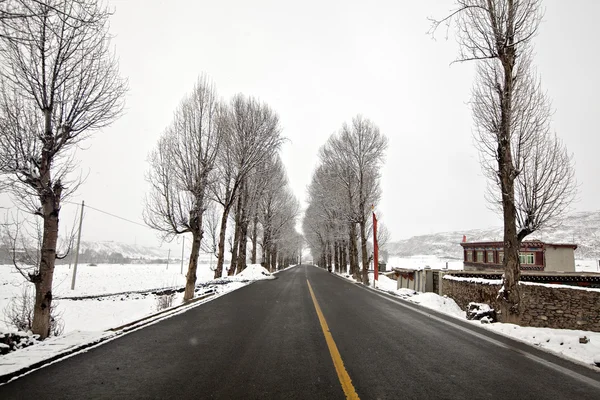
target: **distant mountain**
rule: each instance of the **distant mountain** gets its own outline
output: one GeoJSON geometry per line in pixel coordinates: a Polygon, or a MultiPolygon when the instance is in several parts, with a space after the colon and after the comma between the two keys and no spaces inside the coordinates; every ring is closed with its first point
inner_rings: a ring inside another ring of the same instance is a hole
{"type": "Polygon", "coordinates": [[[99,253],[119,253],[128,258],[135,259],[148,259],[167,258],[168,251],[168,247],[151,247],[140,245],[134,245],[111,241],[102,241],[96,242],[82,241],[80,245],[80,253],[92,251],[99,253]]]}
{"type": "MultiPolygon", "coordinates": [[[[387,243],[386,248],[390,256],[407,257],[418,255],[436,255],[442,258],[453,258],[462,259],[462,250],[460,243],[465,234],[468,242],[483,241],[502,241],[503,227],[488,229],[478,229],[422,235],[399,241],[387,243]]],[[[559,228],[537,232],[527,237],[526,240],[537,239],[552,243],[574,243],[578,245],[575,255],[576,259],[600,259],[600,211],[573,213],[565,218],[559,228]]]]}
{"type": "MultiPolygon", "coordinates": [[[[168,248],[151,247],[139,245],[134,245],[111,241],[102,241],[96,242],[82,241],[80,245],[79,258],[79,263],[103,263],[120,264],[136,262],[166,262],[168,252],[168,248]]],[[[64,263],[72,263],[74,260],[74,250],[61,262],[64,263]]]]}

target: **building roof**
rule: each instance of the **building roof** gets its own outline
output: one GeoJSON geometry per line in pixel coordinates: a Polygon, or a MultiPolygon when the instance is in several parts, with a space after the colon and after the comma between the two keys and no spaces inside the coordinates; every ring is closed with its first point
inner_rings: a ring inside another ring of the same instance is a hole
{"type": "MultiPolygon", "coordinates": [[[[525,241],[521,243],[521,247],[557,247],[572,248],[573,250],[577,249],[577,244],[557,243],[547,243],[537,240],[533,240],[529,241],[525,241]]],[[[460,245],[464,247],[491,246],[498,247],[502,247],[504,242],[500,241],[489,241],[487,242],[461,242],[460,245]]]]}

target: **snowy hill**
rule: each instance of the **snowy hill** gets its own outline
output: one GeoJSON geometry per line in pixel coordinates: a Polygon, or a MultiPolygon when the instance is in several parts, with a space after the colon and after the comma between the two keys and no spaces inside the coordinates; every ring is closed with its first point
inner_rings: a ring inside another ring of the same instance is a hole
{"type": "Polygon", "coordinates": [[[168,248],[166,245],[163,247],[151,247],[121,243],[112,241],[106,241],[94,242],[82,241],[80,247],[81,248],[80,253],[83,253],[91,251],[98,253],[105,253],[107,254],[118,253],[127,258],[134,259],[154,259],[167,258],[168,248]]]}
{"type": "MultiPolygon", "coordinates": [[[[391,256],[404,257],[419,255],[435,255],[442,258],[455,258],[462,259],[462,251],[459,244],[464,234],[469,242],[501,240],[503,235],[502,227],[488,229],[478,229],[462,231],[448,232],[417,236],[403,240],[389,243],[386,247],[391,256]]],[[[548,242],[561,243],[575,243],[579,246],[575,254],[576,259],[600,259],[600,210],[596,211],[573,213],[565,218],[559,228],[537,232],[531,235],[526,239],[537,239],[548,242]]]]}
{"type": "MultiPolygon", "coordinates": [[[[167,245],[160,247],[150,247],[139,245],[134,245],[110,241],[98,242],[94,242],[82,241],[80,245],[79,258],[80,263],[126,264],[131,263],[162,263],[166,262],[168,255],[168,249],[167,245]]],[[[12,259],[10,249],[7,245],[0,245],[0,264],[12,264],[12,259]]],[[[74,262],[75,254],[74,247],[65,259],[57,259],[57,264],[69,264],[74,262]]],[[[28,254],[35,254],[35,249],[27,249],[28,254]]],[[[174,253],[170,257],[172,261],[176,258],[174,253]]]]}

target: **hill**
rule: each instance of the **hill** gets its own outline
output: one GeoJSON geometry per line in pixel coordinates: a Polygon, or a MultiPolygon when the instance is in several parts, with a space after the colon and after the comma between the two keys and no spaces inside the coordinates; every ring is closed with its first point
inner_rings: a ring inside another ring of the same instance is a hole
{"type": "MultiPolygon", "coordinates": [[[[387,243],[386,248],[390,256],[407,257],[418,255],[435,255],[441,258],[453,258],[462,259],[462,251],[459,244],[465,234],[469,242],[502,240],[503,232],[502,227],[487,229],[477,229],[461,231],[447,232],[416,236],[404,240],[387,243]]],[[[591,212],[579,212],[568,215],[558,228],[537,232],[527,237],[526,239],[537,239],[552,243],[575,243],[579,246],[575,253],[576,259],[600,259],[600,210],[591,212]]]]}

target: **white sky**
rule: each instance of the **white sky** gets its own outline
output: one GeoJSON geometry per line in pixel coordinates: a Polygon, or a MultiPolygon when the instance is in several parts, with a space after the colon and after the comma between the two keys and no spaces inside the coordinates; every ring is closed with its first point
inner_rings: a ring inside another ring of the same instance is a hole
{"type": "MultiPolygon", "coordinates": [[[[221,96],[226,99],[238,92],[259,97],[279,113],[285,136],[290,139],[282,153],[292,187],[303,204],[316,161],[318,149],[334,131],[359,112],[374,121],[390,141],[382,182],[383,198],[378,206],[394,240],[425,233],[501,225],[499,217],[487,207],[484,198],[485,181],[482,176],[472,138],[472,122],[468,105],[473,78],[473,64],[449,65],[458,53],[452,30],[447,41],[443,29],[434,41],[427,34],[429,16],[443,17],[453,6],[453,0],[389,1],[332,1],[230,0],[112,0],[115,11],[110,23],[122,75],[129,78],[126,114],[86,143],[87,150],[79,154],[83,170],[90,175],[73,199],[136,221],[141,221],[143,199],[147,189],[144,174],[147,169],[146,158],[183,95],[191,89],[199,74],[206,73],[213,79],[221,96]]],[[[600,108],[596,19],[600,12],[600,2],[547,0],[545,18],[536,41],[536,63],[555,110],[554,127],[575,157],[580,193],[574,210],[596,210],[600,196],[597,117],[600,108]]],[[[83,239],[156,244],[154,232],[89,210],[84,223],[83,239]]],[[[71,225],[75,206],[65,204],[62,226],[71,225]]]]}

